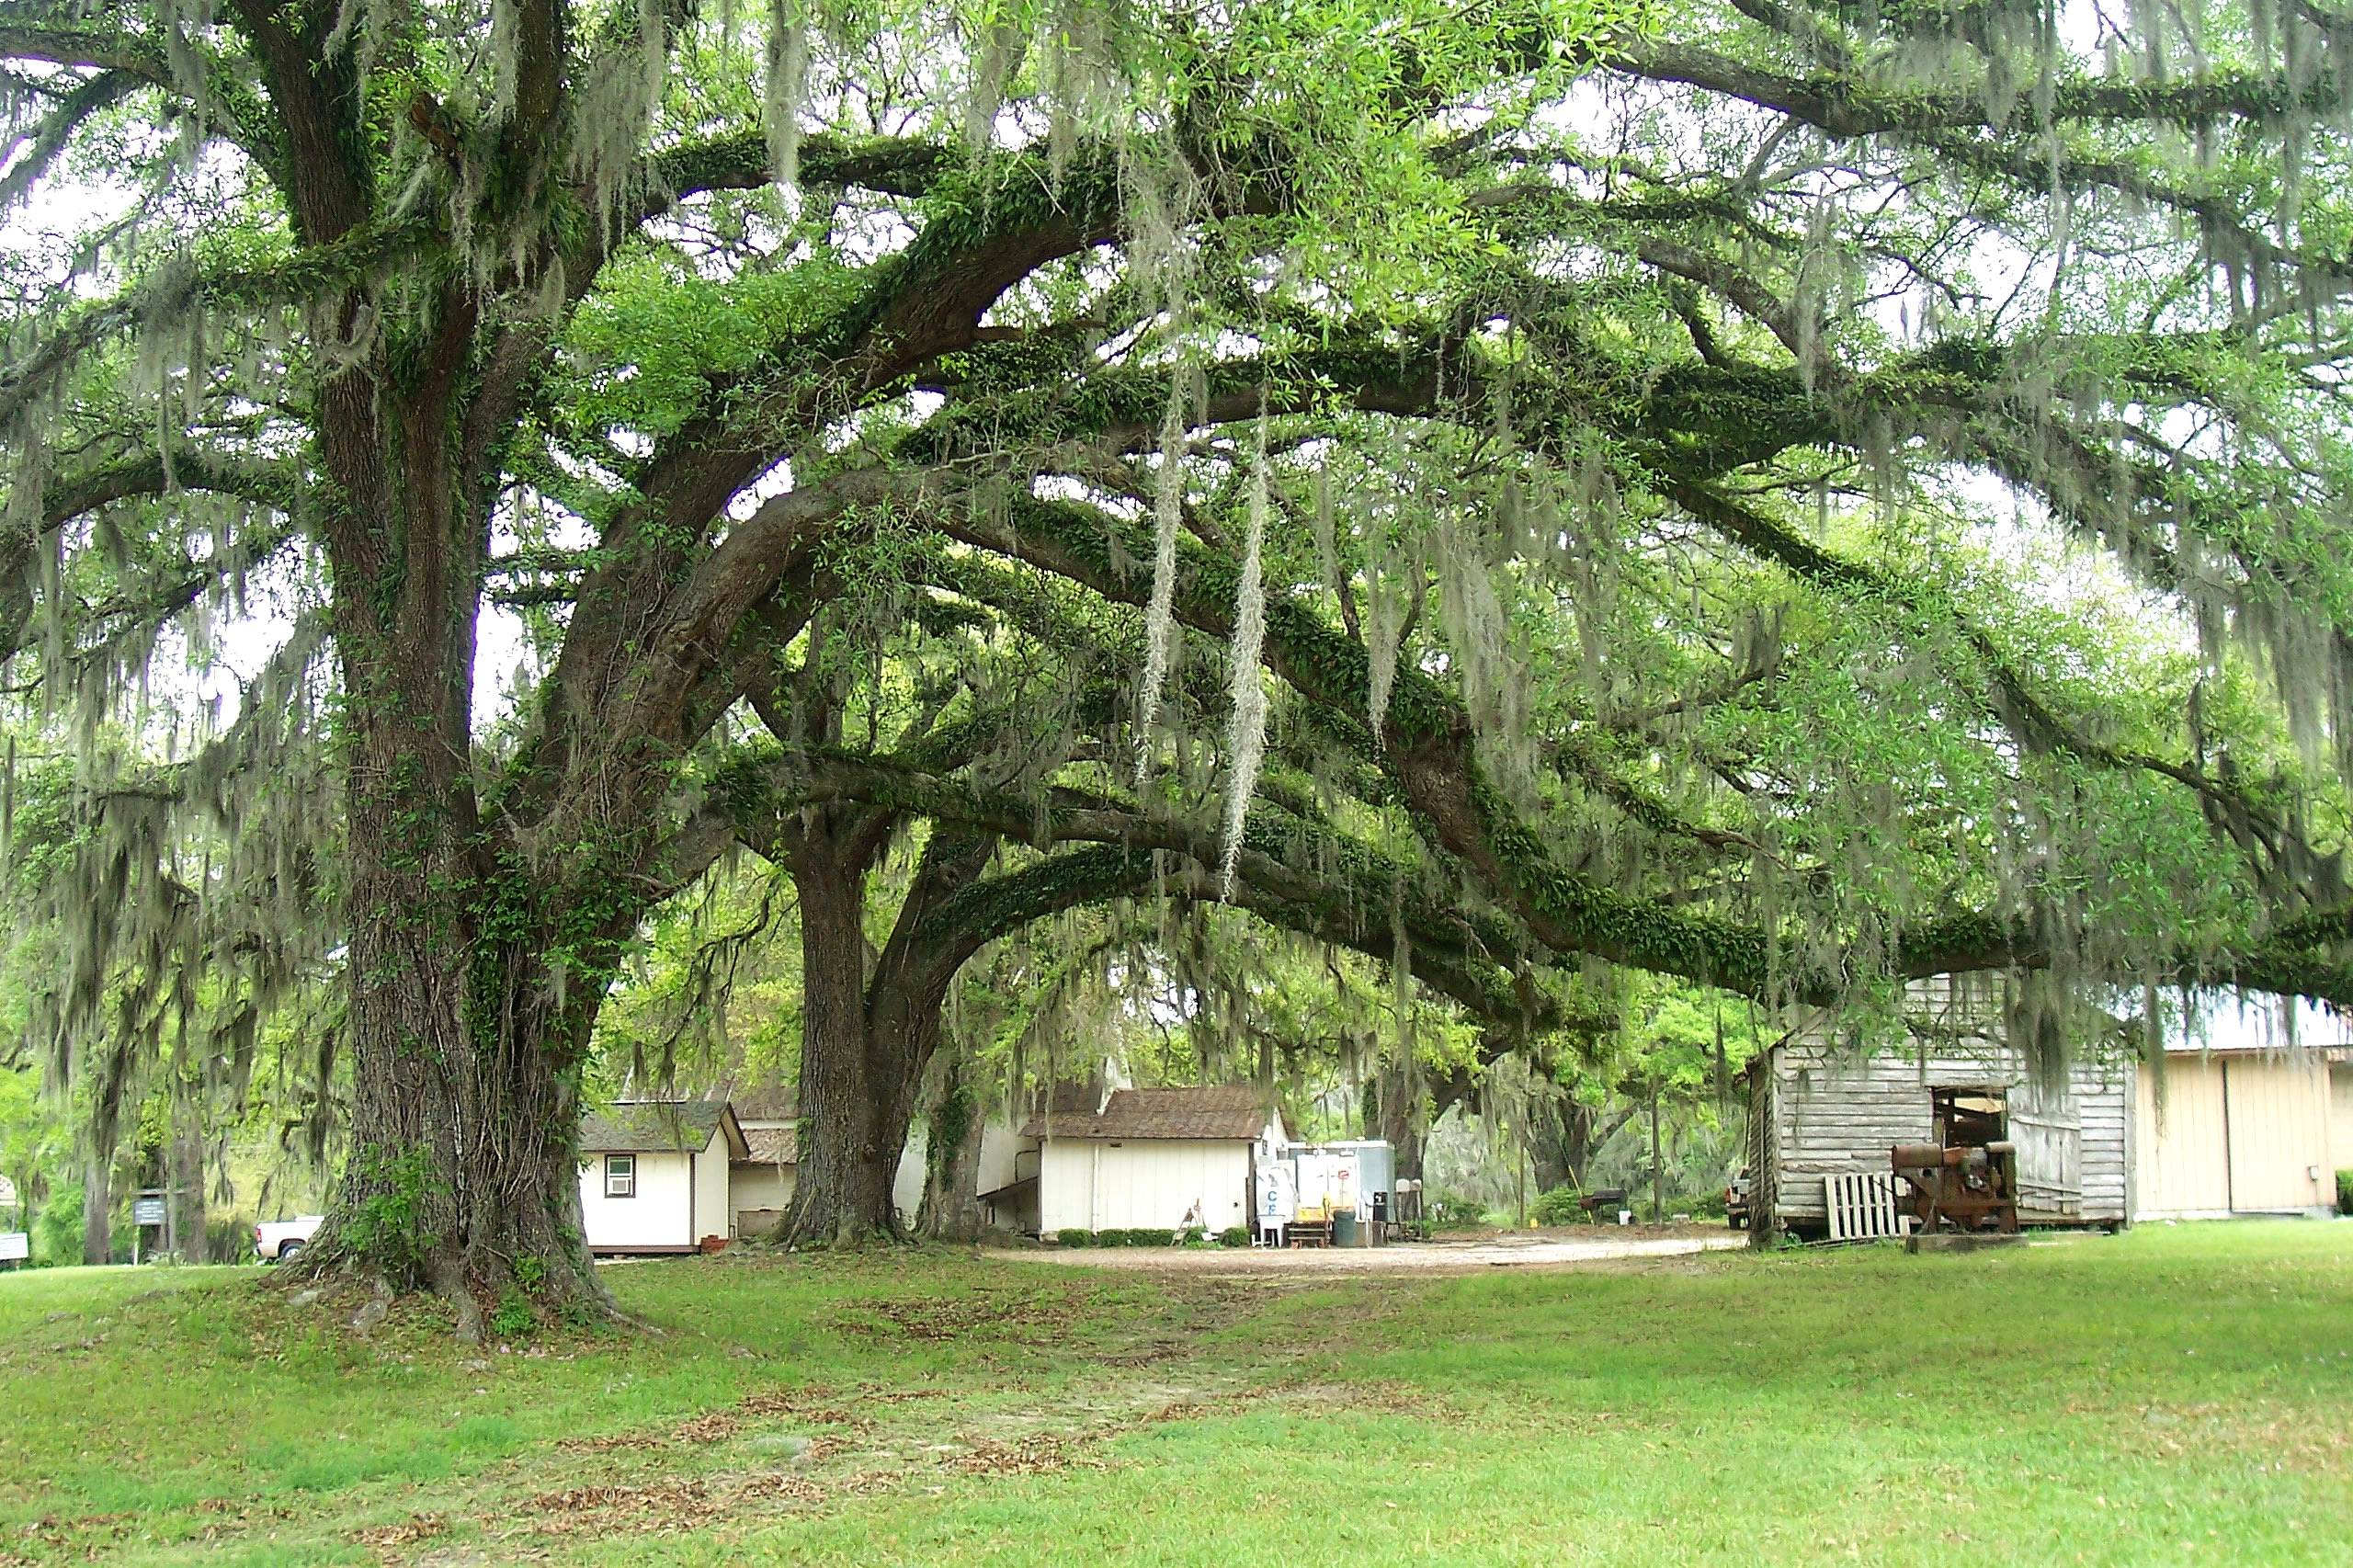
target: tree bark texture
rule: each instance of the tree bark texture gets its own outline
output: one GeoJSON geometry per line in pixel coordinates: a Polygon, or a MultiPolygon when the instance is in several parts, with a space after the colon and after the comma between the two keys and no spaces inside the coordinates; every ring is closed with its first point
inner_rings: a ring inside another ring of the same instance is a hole
{"type": "Polygon", "coordinates": [[[928,1239],[967,1243],[980,1240],[987,1225],[979,1199],[979,1168],[987,1117],[973,1085],[970,1065],[960,1057],[944,1054],[935,1062],[943,1070],[933,1073],[939,1092],[933,1097],[926,1147],[926,1182],[917,1231],[928,1239]]]}
{"type": "Polygon", "coordinates": [[[801,1160],[792,1204],[778,1235],[790,1245],[848,1245],[870,1240],[904,1238],[906,1229],[892,1202],[892,1188],[928,1063],[941,1034],[941,1007],[956,971],[982,940],[972,926],[942,911],[986,867],[995,837],[942,825],[933,830],[885,947],[870,963],[863,922],[867,874],[887,839],[888,820],[874,809],[833,805],[805,809],[783,830],[783,851],[799,892],[803,958],[803,1033],[801,1088],[801,1160]]]}
{"type": "Polygon", "coordinates": [[[173,1131],[165,1152],[165,1184],[172,1210],[172,1231],[181,1261],[198,1265],[212,1262],[207,1219],[204,1144],[195,1106],[185,1093],[175,1097],[173,1131]]]}
{"type": "Polygon", "coordinates": [[[83,1263],[88,1266],[101,1266],[111,1262],[111,1223],[113,1208],[111,1148],[103,1153],[94,1149],[85,1156],[83,1205],[83,1263]]]}
{"type": "Polygon", "coordinates": [[[829,806],[804,813],[808,820],[789,835],[788,861],[798,892],[802,949],[803,1029],[799,1100],[801,1118],[800,1162],[792,1202],[779,1234],[788,1244],[846,1245],[904,1233],[892,1202],[892,1186],[907,1114],[893,1102],[913,1087],[889,1040],[875,1039],[867,1016],[868,945],[863,927],[867,852],[856,812],[829,806]]]}

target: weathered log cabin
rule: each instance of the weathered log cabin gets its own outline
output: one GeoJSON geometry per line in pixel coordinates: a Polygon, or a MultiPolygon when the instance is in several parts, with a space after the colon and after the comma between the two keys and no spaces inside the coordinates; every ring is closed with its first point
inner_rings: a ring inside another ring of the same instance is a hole
{"type": "Polygon", "coordinates": [[[2009,1142],[2016,1146],[2020,1223],[2038,1226],[2120,1226],[2130,1221],[2136,1096],[2133,1065],[2115,1051],[2079,1046],[2061,1083],[2038,1086],[2023,1055],[2002,1038],[1997,1006],[1915,987],[1907,1041],[1875,1051],[1824,1028],[1801,1032],[1758,1054],[1746,1069],[1749,1101],[1747,1148],[1752,1224],[1760,1244],[1788,1233],[1818,1238],[1828,1227],[1826,1176],[1889,1171],[1893,1145],[2009,1142]]]}

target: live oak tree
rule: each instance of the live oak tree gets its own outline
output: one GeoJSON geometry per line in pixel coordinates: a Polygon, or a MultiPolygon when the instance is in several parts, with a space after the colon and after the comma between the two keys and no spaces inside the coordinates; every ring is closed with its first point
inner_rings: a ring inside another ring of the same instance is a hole
{"type": "Polygon", "coordinates": [[[1775,1006],[1885,1003],[1906,978],[1961,970],[2006,976],[2026,1037],[2049,1057],[2073,996],[2207,982],[2353,1000],[2340,856],[2353,752],[2353,620],[2344,551],[2342,23],[2299,0],[2137,18],[2006,4],[1255,6],[1226,16],[1106,4],[746,9],[528,0],[155,0],[111,8],[0,5],[16,141],[2,195],[111,190],[70,244],[14,255],[0,624],[33,700],[95,717],[125,708],[163,634],[255,608],[277,669],[331,691],[332,809],[270,812],[289,699],[248,700],[172,801],[267,846],[329,841],[353,1082],[353,1154],[318,1267],[353,1264],[475,1306],[536,1278],[552,1307],[600,1300],[579,1244],[572,1154],[580,1066],[606,986],[648,914],[739,846],[777,858],[800,894],[809,1142],[793,1234],[846,1240],[878,1229],[944,973],[1038,910],[1191,885],[1348,942],[1525,1031],[1558,1028],[1586,969],[1655,970],[1775,1006]],[[477,710],[477,652],[496,604],[519,608],[543,656],[506,729],[477,710]],[[931,691],[884,689],[888,640],[935,601],[972,616],[982,651],[935,660],[931,691]],[[972,672],[1024,632],[1052,652],[1052,703],[1007,706],[972,672]],[[862,889],[887,844],[920,837],[906,910],[870,960],[862,889]],[[991,585],[1017,571],[1081,609],[1040,620],[991,585]]]}

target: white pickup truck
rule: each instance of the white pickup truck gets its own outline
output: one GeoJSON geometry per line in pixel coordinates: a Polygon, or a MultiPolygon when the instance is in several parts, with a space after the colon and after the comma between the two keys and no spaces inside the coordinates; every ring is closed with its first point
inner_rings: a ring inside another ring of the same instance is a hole
{"type": "Polygon", "coordinates": [[[286,1220],[257,1222],[254,1232],[256,1255],[265,1262],[285,1262],[298,1256],[323,1223],[323,1215],[310,1215],[286,1220]]]}

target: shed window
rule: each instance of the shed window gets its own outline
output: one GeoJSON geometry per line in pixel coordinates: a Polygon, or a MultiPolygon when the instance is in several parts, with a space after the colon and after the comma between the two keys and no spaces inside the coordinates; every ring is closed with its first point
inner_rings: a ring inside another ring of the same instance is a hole
{"type": "Polygon", "coordinates": [[[605,1156],[605,1196],[608,1199],[630,1199],[635,1197],[635,1166],[633,1154],[613,1153],[605,1156]]]}
{"type": "Polygon", "coordinates": [[[1980,1146],[2006,1140],[2006,1097],[2004,1089],[1983,1087],[1950,1087],[1933,1089],[1933,1115],[1938,1142],[1944,1147],[1980,1146]]]}

